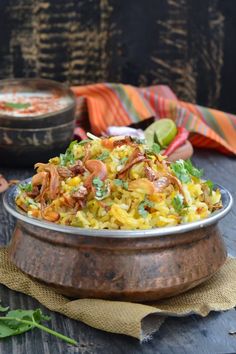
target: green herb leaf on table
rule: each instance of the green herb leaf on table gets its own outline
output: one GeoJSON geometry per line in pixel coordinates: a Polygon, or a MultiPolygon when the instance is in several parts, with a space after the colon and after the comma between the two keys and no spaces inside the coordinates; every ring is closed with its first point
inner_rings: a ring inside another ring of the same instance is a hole
{"type": "Polygon", "coordinates": [[[138,211],[140,215],[144,218],[146,218],[148,216],[148,212],[145,208],[149,207],[149,208],[154,206],[154,203],[149,200],[146,198],[139,204],[138,209],[138,211]]]}
{"type": "Polygon", "coordinates": [[[16,109],[25,109],[30,107],[32,105],[29,103],[19,103],[9,102],[5,102],[5,106],[9,108],[16,109]]]}
{"type": "Polygon", "coordinates": [[[9,307],[4,307],[0,306],[0,312],[5,312],[9,310],[9,307]]]}
{"type": "MultiPolygon", "coordinates": [[[[4,338],[21,334],[34,328],[38,328],[63,340],[72,345],[77,345],[76,341],[62,334],[52,330],[49,328],[41,324],[42,321],[46,321],[50,320],[50,317],[43,315],[41,309],[31,310],[26,310],[19,309],[15,310],[8,311],[4,317],[0,317],[0,338],[4,338]]],[[[6,311],[6,308],[0,307],[0,311],[6,311]]]]}
{"type": "Polygon", "coordinates": [[[182,209],[184,205],[184,199],[182,195],[181,194],[177,194],[173,199],[172,204],[176,212],[180,212],[182,209]]]}

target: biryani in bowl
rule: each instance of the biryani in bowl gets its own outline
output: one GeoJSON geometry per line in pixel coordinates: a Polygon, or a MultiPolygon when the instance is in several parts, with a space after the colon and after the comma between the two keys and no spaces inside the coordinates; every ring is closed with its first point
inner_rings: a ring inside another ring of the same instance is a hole
{"type": "Polygon", "coordinates": [[[37,172],[32,178],[31,182],[20,186],[20,192],[16,198],[16,204],[31,217],[47,220],[59,224],[83,228],[106,229],[147,229],[178,225],[195,221],[208,217],[213,211],[222,207],[220,190],[213,190],[213,182],[201,179],[202,171],[193,166],[190,160],[171,163],[154,148],[147,147],[143,142],[131,137],[122,137],[100,138],[89,135],[90,139],[79,142],[73,141],[64,154],[50,159],[47,164],[37,163],[35,167],[37,172]]]}

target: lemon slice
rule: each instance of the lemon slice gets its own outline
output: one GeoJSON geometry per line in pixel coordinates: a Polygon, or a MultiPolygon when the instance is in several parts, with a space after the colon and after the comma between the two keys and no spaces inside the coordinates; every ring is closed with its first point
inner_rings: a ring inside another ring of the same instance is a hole
{"type": "Polygon", "coordinates": [[[152,146],[154,142],[160,143],[161,147],[165,147],[169,145],[172,140],[173,140],[177,133],[177,129],[176,125],[174,121],[168,118],[163,118],[151,124],[144,132],[146,141],[148,146],[152,146]]]}

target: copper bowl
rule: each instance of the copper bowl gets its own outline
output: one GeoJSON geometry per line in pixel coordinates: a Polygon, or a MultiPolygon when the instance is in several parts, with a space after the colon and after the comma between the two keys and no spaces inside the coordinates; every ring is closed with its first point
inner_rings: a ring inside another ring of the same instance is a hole
{"type": "Polygon", "coordinates": [[[5,193],[4,200],[4,205],[8,212],[18,219],[9,248],[10,260],[25,273],[43,282],[52,287],[58,292],[70,297],[113,299],[132,301],[150,301],[172,296],[178,294],[196,286],[211,277],[225,262],[227,254],[221,233],[217,225],[218,221],[228,213],[233,203],[231,194],[224,188],[219,186],[222,194],[223,207],[204,220],[172,227],[159,228],[147,230],[99,230],[78,228],[54,224],[29,217],[15,205],[15,197],[18,192],[18,187],[14,186],[5,193]]]}

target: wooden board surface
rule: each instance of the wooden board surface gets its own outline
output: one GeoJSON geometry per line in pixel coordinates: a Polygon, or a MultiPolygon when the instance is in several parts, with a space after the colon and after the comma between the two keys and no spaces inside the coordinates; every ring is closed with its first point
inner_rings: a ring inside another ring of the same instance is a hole
{"type": "MultiPolygon", "coordinates": [[[[36,329],[28,333],[9,339],[0,342],[0,354],[20,354],[31,353],[36,354],[93,353],[109,354],[138,353],[161,353],[190,354],[236,353],[236,335],[228,335],[229,331],[236,330],[236,311],[232,310],[221,313],[212,313],[204,319],[198,316],[189,316],[185,318],[168,318],[159,331],[153,335],[153,339],[147,343],[141,344],[133,338],[104,332],[94,329],[80,322],[69,319],[61,315],[48,311],[36,301],[27,296],[8,290],[5,286],[0,286],[0,296],[3,306],[9,306],[13,308],[20,308],[29,309],[41,307],[43,311],[51,316],[51,327],[78,340],[79,344],[77,348],[68,345],[55,338],[36,329]]],[[[204,168],[206,176],[230,190],[236,201],[236,160],[213,152],[199,151],[194,154],[194,162],[200,167],[204,168]]],[[[220,224],[230,254],[236,257],[236,205],[234,205],[233,210],[220,224]]],[[[0,241],[1,245],[9,243],[14,225],[14,221],[0,205],[0,241]]],[[[32,170],[21,169],[0,168],[0,172],[9,178],[17,178],[24,179],[33,174],[32,170]]]]}

